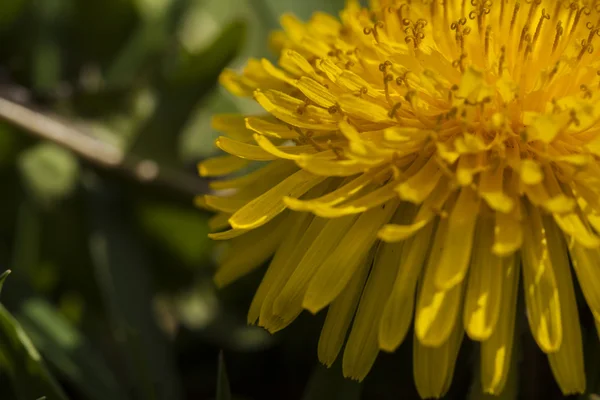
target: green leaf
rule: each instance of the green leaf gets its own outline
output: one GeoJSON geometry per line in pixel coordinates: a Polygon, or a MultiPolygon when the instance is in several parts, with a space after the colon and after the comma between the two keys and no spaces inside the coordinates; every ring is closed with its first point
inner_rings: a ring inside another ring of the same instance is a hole
{"type": "Polygon", "coordinates": [[[164,163],[173,165],[178,163],[178,146],[180,134],[200,100],[214,88],[221,70],[226,66],[237,53],[242,43],[246,25],[238,21],[230,24],[222,31],[220,35],[207,49],[194,53],[187,53],[182,49],[180,54],[172,65],[166,70],[162,81],[159,85],[158,103],[154,113],[145,126],[140,132],[131,148],[132,152],[140,156],[152,158],[164,163]]]}
{"type": "Polygon", "coordinates": [[[144,72],[146,67],[155,64],[156,59],[163,53],[172,40],[172,36],[181,16],[186,11],[188,0],[133,0],[141,19],[138,25],[127,40],[126,40],[108,69],[105,82],[108,87],[120,87],[128,85],[135,81],[144,72]]]}
{"type": "Polygon", "coordinates": [[[218,367],[217,381],[216,400],[232,400],[232,396],[228,378],[227,375],[224,358],[223,352],[220,352],[219,356],[218,367]]]}
{"type": "Polygon", "coordinates": [[[236,55],[244,41],[246,26],[242,21],[234,21],[224,28],[220,34],[208,48],[198,52],[190,53],[182,49],[177,63],[166,73],[166,79],[168,84],[184,89],[189,85],[198,85],[205,88],[210,88],[216,81],[221,71],[232,59],[236,55]]]}
{"type": "Polygon", "coordinates": [[[351,380],[343,378],[341,368],[338,361],[331,369],[319,364],[315,369],[307,385],[307,389],[303,395],[302,400],[359,400],[361,395],[361,384],[351,380]]]}
{"type": "Polygon", "coordinates": [[[250,0],[255,4],[263,3],[262,8],[271,10],[271,13],[276,16],[291,12],[305,20],[309,18],[316,11],[325,12],[335,16],[338,16],[339,11],[342,10],[345,4],[345,0],[331,0],[327,1],[319,0],[306,0],[302,1],[288,0],[250,0]]]}
{"type": "Polygon", "coordinates": [[[73,154],[57,145],[50,143],[42,143],[22,153],[18,162],[20,170],[24,183],[37,200],[44,204],[50,204],[62,200],[73,192],[75,188],[79,174],[79,165],[77,160],[73,154]]]}
{"type": "Polygon", "coordinates": [[[26,2],[25,0],[13,0],[9,1],[4,1],[0,2],[0,29],[10,26],[17,18],[20,14],[23,9],[26,2]]]}
{"type": "Polygon", "coordinates": [[[20,132],[18,132],[16,128],[4,122],[0,122],[0,167],[4,167],[12,164],[13,163],[22,144],[20,143],[23,139],[20,132]]]}
{"type": "Polygon", "coordinates": [[[29,400],[45,397],[49,400],[67,400],[66,396],[46,367],[40,355],[25,332],[19,324],[1,304],[0,307],[0,362],[11,379],[13,389],[19,400],[29,400]]]}
{"type": "Polygon", "coordinates": [[[77,387],[88,399],[99,400],[126,400],[127,396],[120,389],[112,372],[105,363],[100,354],[91,348],[85,337],[60,313],[46,301],[40,298],[30,298],[23,303],[17,315],[18,319],[36,346],[49,362],[66,378],[77,387]]]}
{"type": "Polygon", "coordinates": [[[3,285],[7,277],[10,275],[11,271],[12,270],[8,270],[6,271],[0,275],[0,295],[3,287],[3,285]]]}
{"type": "Polygon", "coordinates": [[[136,210],[143,229],[151,238],[160,243],[183,260],[187,265],[198,266],[209,257],[209,252],[211,244],[208,234],[207,215],[195,209],[160,203],[141,203],[136,210]]]}
{"type": "Polygon", "coordinates": [[[182,159],[186,161],[191,162],[206,158],[215,154],[216,150],[214,143],[216,138],[222,134],[213,129],[211,121],[213,115],[221,113],[238,113],[242,112],[230,96],[222,90],[216,90],[208,96],[197,108],[192,117],[188,122],[182,131],[179,149],[179,153],[182,159]]]}
{"type": "Polygon", "coordinates": [[[162,331],[157,326],[153,309],[154,291],[149,274],[149,261],[141,243],[137,240],[126,211],[121,206],[118,194],[107,187],[99,179],[90,179],[88,185],[91,223],[90,250],[98,284],[103,296],[107,313],[127,369],[130,383],[136,389],[137,397],[149,400],[176,400],[182,398],[182,389],[176,372],[174,356],[171,347],[162,331]]]}

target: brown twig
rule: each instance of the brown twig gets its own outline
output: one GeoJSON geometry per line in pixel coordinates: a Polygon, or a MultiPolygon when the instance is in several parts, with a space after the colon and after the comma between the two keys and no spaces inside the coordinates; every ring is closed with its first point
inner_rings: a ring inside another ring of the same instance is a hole
{"type": "Polygon", "coordinates": [[[136,180],[141,183],[160,186],[187,196],[192,196],[207,192],[207,185],[201,178],[159,165],[156,161],[138,157],[132,154],[128,154],[113,145],[101,141],[68,124],[23,105],[0,97],[0,119],[22,128],[36,137],[53,142],[69,150],[94,165],[105,169],[114,170],[136,180]]]}

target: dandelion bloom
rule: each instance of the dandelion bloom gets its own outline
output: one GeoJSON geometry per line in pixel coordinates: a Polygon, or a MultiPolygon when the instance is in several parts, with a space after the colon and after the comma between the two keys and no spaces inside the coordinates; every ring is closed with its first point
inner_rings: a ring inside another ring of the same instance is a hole
{"type": "Polygon", "coordinates": [[[518,289],[522,285],[528,323],[537,344],[545,353],[563,393],[584,392],[585,382],[581,332],[572,276],[576,277],[597,323],[600,317],[600,70],[600,4],[599,0],[434,0],[373,0],[368,10],[350,0],[338,19],[318,12],[306,24],[287,14],[281,18],[283,31],[273,35],[273,45],[279,53],[278,67],[267,60],[250,60],[243,72],[224,71],[220,82],[235,95],[251,97],[266,111],[262,116],[218,115],[213,125],[225,134],[215,142],[227,155],[205,161],[199,166],[202,176],[223,176],[256,164],[260,167],[212,184],[219,192],[199,199],[200,205],[218,211],[212,221],[213,238],[230,242],[214,279],[224,286],[272,259],[249,309],[248,320],[274,332],[288,326],[305,308],[313,313],[328,309],[318,348],[319,360],[331,366],[343,346],[344,376],[361,380],[367,375],[380,350],[395,351],[410,330],[414,336],[414,379],[421,397],[440,397],[448,389],[464,334],[481,344],[481,383],[484,391],[497,394],[503,390],[511,362],[518,289]]]}

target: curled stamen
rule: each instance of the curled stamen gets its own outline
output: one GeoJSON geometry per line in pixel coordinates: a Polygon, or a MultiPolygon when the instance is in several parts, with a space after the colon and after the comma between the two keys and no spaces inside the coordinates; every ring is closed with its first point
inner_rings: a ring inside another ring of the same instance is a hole
{"type": "Polygon", "coordinates": [[[570,123],[576,125],[574,126],[578,126],[580,125],[580,121],[577,117],[577,114],[575,110],[570,110],[570,123]]]}
{"type": "Polygon", "coordinates": [[[358,97],[362,97],[362,95],[364,95],[368,93],[368,88],[363,86],[361,89],[354,93],[353,94],[358,97]]]}
{"type": "Polygon", "coordinates": [[[401,103],[399,102],[398,102],[394,104],[388,113],[388,115],[390,118],[394,118],[395,117],[397,112],[401,107],[401,103]]]}
{"type": "Polygon", "coordinates": [[[384,61],[386,62],[380,64],[379,67],[379,69],[380,71],[385,73],[387,69],[387,68],[392,66],[392,63],[388,60],[384,61]]]}
{"type": "Polygon", "coordinates": [[[459,59],[452,62],[452,66],[455,68],[459,68],[462,73],[466,72],[465,71],[465,69],[463,61],[467,58],[467,54],[466,53],[462,53],[459,57],[459,59]]]}
{"type": "Polygon", "coordinates": [[[556,62],[556,63],[550,73],[548,79],[548,83],[550,83],[553,79],[557,73],[559,68],[560,62],[556,62]]]}
{"type": "Polygon", "coordinates": [[[553,45],[552,52],[553,53],[555,52],[559,44],[561,36],[563,35],[564,30],[562,26],[562,21],[559,21],[557,24],[556,29],[556,33],[553,45]]]}
{"type": "Polygon", "coordinates": [[[410,5],[406,3],[402,3],[404,4],[401,4],[397,11],[398,17],[398,19],[403,22],[406,17],[405,17],[404,13],[406,10],[406,16],[410,10],[410,5]]]}
{"type": "Polygon", "coordinates": [[[386,99],[387,100],[389,104],[393,104],[393,103],[390,96],[389,89],[389,82],[393,81],[394,79],[393,75],[391,74],[384,74],[384,79],[383,79],[385,95],[386,99]]]}
{"type": "Polygon", "coordinates": [[[498,75],[501,76],[502,76],[504,64],[506,56],[506,47],[504,46],[502,46],[500,50],[501,50],[501,54],[499,60],[498,71],[498,75]]]}
{"type": "Polygon", "coordinates": [[[408,70],[404,72],[402,76],[399,77],[395,80],[397,85],[400,86],[405,85],[408,89],[410,86],[408,82],[407,77],[410,72],[408,70]]]}
{"type": "Polygon", "coordinates": [[[492,29],[491,25],[488,25],[486,28],[485,36],[484,49],[484,53],[486,56],[486,58],[489,54],[489,50],[490,40],[492,29]]]}
{"type": "Polygon", "coordinates": [[[582,92],[582,97],[585,99],[590,99],[593,97],[593,93],[592,92],[587,85],[583,84],[580,85],[580,89],[582,92]]]}
{"type": "Polygon", "coordinates": [[[512,16],[509,29],[509,36],[511,35],[515,25],[517,18],[518,13],[520,9],[520,3],[521,2],[517,1],[514,7],[512,16]]]}
{"type": "Polygon", "coordinates": [[[571,29],[569,35],[573,35],[577,27],[579,21],[581,17],[581,15],[585,13],[586,16],[589,16],[591,14],[591,10],[586,6],[581,7],[577,13],[576,13],[574,21],[571,27],[571,29]]]}
{"type": "Polygon", "coordinates": [[[542,14],[539,20],[533,39],[533,45],[535,45],[539,37],[544,20],[548,20],[550,19],[550,15],[546,13],[546,9],[544,7],[542,10],[542,14]]]}
{"type": "Polygon", "coordinates": [[[327,144],[328,148],[334,153],[339,160],[341,160],[345,159],[344,154],[344,150],[340,147],[333,145],[332,141],[328,139],[327,144]]]}
{"type": "Polygon", "coordinates": [[[519,41],[518,50],[520,53],[523,48],[523,47],[527,33],[528,33],[529,27],[528,25],[525,25],[522,29],[522,30],[519,41]]]}
{"type": "Polygon", "coordinates": [[[530,24],[536,9],[542,2],[542,0],[534,0],[532,1],[525,1],[529,4],[531,4],[530,8],[526,22],[526,24],[530,24]]]}
{"type": "Polygon", "coordinates": [[[471,0],[471,5],[476,8],[470,12],[469,11],[468,17],[472,20],[477,19],[478,27],[478,31],[480,34],[483,33],[483,24],[484,16],[491,12],[491,4],[492,6],[491,0],[471,0]]]}
{"type": "Polygon", "coordinates": [[[585,39],[581,41],[582,48],[578,55],[577,60],[580,62],[586,52],[590,54],[594,53],[594,48],[592,44],[586,40],[585,39]]]}
{"type": "Polygon", "coordinates": [[[363,28],[363,33],[366,35],[370,35],[372,34],[375,40],[375,41],[379,42],[379,33],[378,29],[382,29],[386,26],[385,25],[382,21],[377,21],[372,28],[368,27],[363,28]]]}

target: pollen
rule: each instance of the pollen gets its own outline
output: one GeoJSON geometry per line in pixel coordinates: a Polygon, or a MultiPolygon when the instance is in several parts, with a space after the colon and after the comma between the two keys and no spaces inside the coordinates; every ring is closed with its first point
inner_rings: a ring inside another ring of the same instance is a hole
{"type": "Polygon", "coordinates": [[[414,379],[422,398],[441,397],[449,387],[458,351],[465,336],[481,343],[481,387],[488,393],[501,394],[510,373],[518,288],[523,286],[528,325],[538,345],[547,355],[555,378],[565,395],[586,390],[581,334],[573,277],[577,278],[585,299],[600,327],[600,127],[600,0],[372,0],[369,9],[349,0],[339,19],[319,12],[305,23],[288,14],[280,19],[284,31],[273,34],[273,46],[280,54],[277,67],[267,60],[250,60],[243,72],[223,71],[220,82],[235,95],[253,98],[265,111],[260,115],[215,115],[214,127],[224,133],[215,144],[227,154],[201,163],[200,174],[222,178],[213,182],[214,190],[228,189],[227,195],[214,194],[199,198],[198,205],[215,211],[211,237],[228,243],[214,280],[223,287],[269,261],[269,266],[251,304],[248,319],[274,333],[287,326],[303,311],[327,313],[318,348],[319,360],[330,366],[343,349],[343,375],[360,381],[367,375],[380,351],[395,351],[408,334],[414,335],[414,379]]]}

